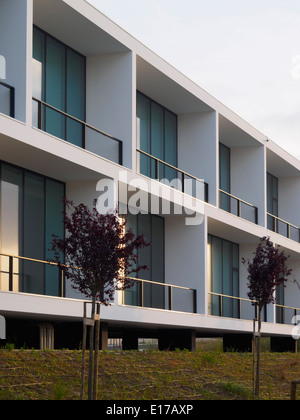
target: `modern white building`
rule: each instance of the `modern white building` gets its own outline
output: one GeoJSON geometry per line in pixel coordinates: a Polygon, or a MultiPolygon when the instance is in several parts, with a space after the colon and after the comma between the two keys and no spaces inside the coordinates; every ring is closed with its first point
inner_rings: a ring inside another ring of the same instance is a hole
{"type": "MultiPolygon", "coordinates": [[[[144,233],[152,245],[140,254],[140,261],[149,265],[149,270],[141,274],[134,287],[126,292],[117,292],[112,305],[101,309],[102,331],[102,349],[107,347],[107,338],[122,338],[124,349],[137,348],[138,338],[158,338],[159,348],[194,348],[196,337],[221,336],[225,347],[250,348],[254,310],[248,298],[247,271],[240,259],[251,258],[260,237],[267,236],[290,255],[289,263],[295,278],[300,278],[300,162],[123,30],[84,0],[0,0],[0,54],[2,67],[0,73],[0,228],[1,241],[0,314],[6,318],[6,338],[17,346],[79,347],[82,333],[83,297],[75,293],[56,268],[46,263],[52,254],[48,251],[52,234],[64,235],[62,216],[62,196],[90,206],[95,198],[104,197],[103,204],[118,203],[135,232],[144,233]]],[[[300,313],[300,289],[291,280],[285,289],[277,290],[276,303],[266,308],[262,330],[264,335],[270,337],[273,348],[294,350],[296,341],[291,336],[300,313]]]]}

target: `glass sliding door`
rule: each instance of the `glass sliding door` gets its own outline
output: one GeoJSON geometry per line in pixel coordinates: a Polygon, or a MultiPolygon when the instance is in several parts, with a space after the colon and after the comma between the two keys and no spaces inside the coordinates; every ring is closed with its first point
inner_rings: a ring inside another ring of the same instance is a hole
{"type": "MultiPolygon", "coordinates": [[[[64,205],[62,199],[65,194],[65,186],[60,182],[47,178],[45,181],[45,254],[45,260],[53,259],[54,255],[50,248],[53,235],[62,238],[64,237],[64,230],[63,215],[64,205]]],[[[60,276],[59,269],[56,267],[45,265],[45,295],[58,296],[60,295],[59,285],[61,280],[59,277],[60,276]]],[[[63,256],[61,256],[62,260],[63,256]]]]}
{"type": "MultiPolygon", "coordinates": [[[[52,255],[49,249],[53,233],[62,238],[64,234],[63,214],[63,201],[65,186],[60,182],[5,163],[0,162],[0,186],[1,192],[0,196],[1,232],[1,254],[24,257],[37,260],[47,261],[52,255]]],[[[14,258],[13,263],[13,280],[12,291],[59,296],[60,292],[59,288],[60,280],[57,268],[48,266],[42,263],[14,258]]],[[[9,257],[1,256],[1,267],[0,290],[9,290],[9,257]]]]}
{"type": "MultiPolygon", "coordinates": [[[[272,215],[276,217],[278,217],[278,178],[274,176],[269,173],[267,173],[267,212],[272,215]]],[[[276,229],[276,220],[273,216],[267,215],[267,225],[268,229],[275,231],[276,229]]]]}
{"type": "Polygon", "coordinates": [[[226,240],[210,235],[208,236],[208,257],[209,269],[208,267],[209,291],[213,293],[210,296],[210,314],[225,317],[240,318],[239,300],[234,298],[239,296],[239,246],[236,244],[226,240]]]}
{"type": "MultiPolygon", "coordinates": [[[[219,147],[219,189],[230,194],[231,190],[230,171],[230,149],[222,144],[220,142],[219,147]]],[[[221,192],[220,195],[220,208],[226,211],[231,212],[230,199],[228,195],[221,192]]]]}
{"type": "Polygon", "coordinates": [[[164,309],[165,303],[164,286],[154,284],[155,282],[160,283],[164,283],[164,264],[165,259],[164,250],[164,219],[158,216],[147,214],[140,214],[134,215],[129,213],[127,217],[127,227],[132,229],[136,235],[144,234],[146,240],[151,245],[142,249],[138,252],[138,265],[146,265],[149,269],[140,271],[138,277],[144,280],[149,280],[153,283],[141,282],[136,282],[134,286],[124,292],[124,303],[128,305],[132,305],[164,309]]]}
{"type": "MultiPolygon", "coordinates": [[[[20,169],[6,165],[1,165],[0,181],[1,199],[0,197],[1,213],[1,254],[18,255],[22,254],[22,227],[23,229],[22,213],[20,210],[23,206],[23,174],[20,169]]],[[[1,272],[0,281],[0,290],[9,291],[9,259],[4,256],[0,256],[0,268],[1,272]]],[[[19,267],[19,263],[15,261],[13,280],[13,291],[19,292],[19,278],[20,272],[19,267]]]]}
{"type": "MultiPolygon", "coordinates": [[[[24,206],[23,210],[24,224],[24,231],[23,244],[24,242],[23,256],[29,258],[44,260],[44,250],[45,246],[44,231],[45,218],[44,197],[44,181],[43,177],[33,174],[29,172],[25,172],[24,177],[24,206]]],[[[44,265],[29,261],[23,261],[23,279],[22,290],[30,293],[44,294],[44,265]]]]}
{"type": "MultiPolygon", "coordinates": [[[[167,109],[139,92],[137,93],[138,146],[139,149],[152,156],[175,167],[178,167],[177,134],[177,116],[167,109]]],[[[161,180],[165,178],[170,181],[177,178],[177,171],[145,155],[140,154],[140,173],[152,178],[161,180]]]]}
{"type": "Polygon", "coordinates": [[[63,114],[63,112],[81,121],[85,122],[85,104],[86,62],[85,57],[75,51],[38,28],[34,26],[33,39],[33,98],[45,102],[56,109],[53,109],[34,100],[33,103],[33,125],[40,128],[48,133],[72,143],[80,147],[85,147],[83,124],[63,114]]]}
{"type": "MultiPolygon", "coordinates": [[[[138,149],[142,150],[148,154],[151,154],[151,142],[150,117],[151,113],[150,108],[150,100],[143,95],[139,94],[137,96],[137,114],[138,124],[137,129],[138,139],[138,143],[137,145],[138,149]]],[[[140,154],[139,161],[140,168],[139,169],[141,174],[145,175],[150,177],[150,170],[151,160],[146,155],[140,154]]]]}

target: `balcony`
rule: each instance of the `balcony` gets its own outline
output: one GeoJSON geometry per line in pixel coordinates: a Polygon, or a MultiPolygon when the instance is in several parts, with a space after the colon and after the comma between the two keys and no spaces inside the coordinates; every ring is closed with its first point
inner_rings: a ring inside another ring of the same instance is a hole
{"type": "Polygon", "coordinates": [[[29,293],[43,295],[48,295],[62,297],[64,296],[64,277],[62,269],[55,263],[36,259],[1,253],[0,256],[0,291],[19,292],[29,293]]]}
{"type": "MultiPolygon", "coordinates": [[[[1,269],[0,272],[0,291],[19,292],[51,296],[66,297],[65,288],[65,283],[63,271],[56,263],[36,259],[1,253],[0,258],[1,269]],[[47,289],[46,282],[51,285],[52,294],[47,293],[47,289]],[[39,286],[35,290],[32,286],[39,286]]],[[[196,296],[196,290],[185,287],[128,277],[132,281],[133,285],[130,289],[123,290],[123,305],[134,306],[192,313],[197,313],[196,296]]]]}
{"type": "Polygon", "coordinates": [[[227,192],[220,189],[219,192],[219,207],[223,210],[256,224],[258,224],[258,208],[251,204],[227,192]]]}
{"type": "MultiPolygon", "coordinates": [[[[208,310],[209,315],[213,316],[226,317],[245,320],[252,320],[257,317],[257,312],[256,307],[250,299],[231,296],[217,293],[209,292],[208,295],[209,299],[208,310]]],[[[296,320],[300,313],[300,308],[283,305],[275,304],[275,324],[296,325],[296,320]]],[[[267,317],[267,311],[266,308],[262,313],[262,322],[268,322],[267,317]]]]}
{"type": "Polygon", "coordinates": [[[270,213],[267,213],[267,227],[274,232],[275,232],[287,238],[295,241],[299,243],[300,241],[300,229],[296,226],[270,213]]]}
{"type": "Polygon", "coordinates": [[[133,287],[124,291],[123,294],[123,305],[134,306],[145,308],[150,308],[191,313],[197,313],[196,294],[196,290],[185,287],[151,281],[142,279],[126,277],[133,282],[133,287]]]}
{"type": "Polygon", "coordinates": [[[33,126],[62,139],[85,149],[102,157],[123,166],[123,141],[112,136],[79,119],[74,117],[43,101],[33,97],[33,126]]]}
{"type": "Polygon", "coordinates": [[[183,193],[186,193],[202,201],[208,202],[209,195],[208,184],[202,180],[163,161],[137,148],[137,151],[138,172],[146,176],[164,183],[168,183],[172,187],[177,189],[183,193]]]}
{"type": "Polygon", "coordinates": [[[13,118],[15,118],[15,88],[5,83],[0,81],[0,113],[4,114],[13,118]]]}

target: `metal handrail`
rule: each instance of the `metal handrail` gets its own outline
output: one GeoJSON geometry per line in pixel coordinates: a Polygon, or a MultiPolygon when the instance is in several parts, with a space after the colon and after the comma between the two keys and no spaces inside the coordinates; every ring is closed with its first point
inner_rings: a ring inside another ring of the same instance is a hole
{"type": "MultiPolygon", "coordinates": [[[[71,268],[81,270],[83,269],[79,267],[74,267],[62,264],[59,264],[55,262],[26,257],[4,253],[0,253],[0,256],[9,258],[9,267],[8,272],[0,271],[4,273],[9,274],[9,291],[13,291],[13,275],[20,275],[20,273],[14,273],[13,266],[13,260],[15,259],[32,262],[40,263],[52,266],[55,266],[59,268],[60,292],[60,297],[64,296],[64,284],[63,268],[71,268]]],[[[173,310],[172,303],[172,288],[178,289],[185,290],[193,292],[193,310],[196,314],[196,290],[187,287],[174,285],[166,283],[157,282],[136,278],[126,276],[125,278],[132,281],[138,281],[142,283],[150,283],[156,285],[167,287],[169,291],[169,310],[173,310]]],[[[124,302],[124,292],[123,294],[123,304],[124,302]]]]}
{"type": "MultiPolygon", "coordinates": [[[[162,286],[168,288],[169,303],[169,307],[167,309],[171,311],[174,310],[173,307],[172,291],[173,289],[184,290],[189,291],[193,293],[193,312],[191,313],[197,313],[197,306],[196,293],[197,293],[196,289],[192,289],[187,287],[170,284],[166,283],[158,282],[154,282],[154,281],[137,278],[130,277],[126,276],[125,278],[129,280],[134,281],[140,282],[142,287],[141,294],[141,305],[137,305],[143,307],[144,307],[144,292],[143,287],[144,283],[152,284],[153,285],[158,286],[162,286]]],[[[125,305],[125,295],[123,290],[123,305],[125,305]]]]}
{"type": "MultiPolygon", "coordinates": [[[[226,298],[239,300],[240,304],[242,301],[249,302],[252,304],[257,302],[256,301],[251,299],[234,296],[228,295],[212,292],[208,292],[209,295],[212,295],[217,296],[221,298],[226,298]]],[[[295,311],[295,315],[298,310],[300,313],[300,308],[292,307],[284,305],[280,305],[275,303],[274,305],[275,307],[279,307],[285,309],[290,309],[295,311]]],[[[239,310],[240,312],[241,307],[240,305],[239,310]]]]}
{"type": "Polygon", "coordinates": [[[201,179],[200,179],[193,175],[174,166],[142,150],[137,148],[136,150],[137,152],[146,156],[155,161],[155,179],[159,179],[159,164],[161,164],[175,171],[180,173],[182,178],[182,191],[184,194],[184,182],[186,177],[190,178],[194,180],[203,184],[205,188],[205,197],[204,201],[208,203],[208,184],[201,179]]]}
{"type": "Polygon", "coordinates": [[[0,81],[0,85],[10,90],[10,104],[9,109],[10,107],[9,115],[10,117],[15,118],[15,88],[12,86],[6,83],[0,81]]]}
{"type": "Polygon", "coordinates": [[[54,262],[41,260],[32,258],[15,255],[4,253],[0,253],[1,258],[2,257],[8,257],[9,259],[9,271],[7,272],[3,272],[9,275],[9,291],[13,291],[13,276],[16,275],[20,275],[20,273],[14,273],[13,266],[13,260],[16,259],[24,261],[34,262],[52,266],[55,266],[59,268],[59,283],[60,297],[64,297],[64,277],[63,272],[62,265],[59,264],[54,262]]]}
{"type": "Polygon", "coordinates": [[[118,142],[119,148],[119,164],[123,166],[123,141],[97,128],[71,115],[41,100],[34,97],[33,96],[33,101],[37,102],[39,106],[38,117],[38,128],[42,129],[42,119],[41,106],[44,106],[53,110],[68,118],[69,118],[81,124],[85,129],[88,128],[114,141],[118,142]]]}
{"type": "Polygon", "coordinates": [[[225,191],[221,189],[219,189],[220,196],[222,194],[224,194],[228,196],[228,197],[233,199],[237,201],[238,202],[238,206],[237,208],[238,212],[237,216],[242,218],[241,213],[241,204],[247,205],[249,207],[253,208],[255,212],[255,224],[258,224],[258,208],[252,204],[240,198],[235,196],[232,194],[225,191]]]}

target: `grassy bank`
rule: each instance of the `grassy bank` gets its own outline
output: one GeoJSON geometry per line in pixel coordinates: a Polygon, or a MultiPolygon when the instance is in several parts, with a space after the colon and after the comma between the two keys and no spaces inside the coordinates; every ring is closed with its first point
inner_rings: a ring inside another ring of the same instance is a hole
{"type": "MultiPolygon", "coordinates": [[[[141,399],[152,400],[160,399],[193,400],[203,400],[218,399],[222,400],[241,399],[251,399],[252,381],[252,354],[226,353],[218,351],[198,351],[194,353],[183,352],[133,351],[114,351],[112,352],[100,352],[99,369],[99,399],[112,400],[116,399],[133,400],[141,399]]],[[[71,399],[79,399],[81,362],[81,351],[76,351],[0,350],[0,399],[18,400],[71,399]]],[[[294,354],[262,353],[261,399],[281,400],[290,398],[290,381],[300,379],[300,354],[294,354]]],[[[297,390],[297,399],[300,399],[300,390],[297,390]]]]}

